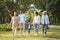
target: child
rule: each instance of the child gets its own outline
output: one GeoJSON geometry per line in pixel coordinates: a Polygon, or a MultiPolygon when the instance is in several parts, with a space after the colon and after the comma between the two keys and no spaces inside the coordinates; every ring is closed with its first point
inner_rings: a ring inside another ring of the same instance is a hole
{"type": "Polygon", "coordinates": [[[27,27],[28,25],[27,30],[28,28],[28,34],[27,34],[29,37],[30,33],[30,32],[32,25],[30,21],[29,19],[28,23],[27,27]]]}
{"type": "Polygon", "coordinates": [[[17,14],[18,13],[14,12],[14,16],[13,16],[11,21],[12,25],[12,33],[14,37],[16,34],[16,28],[18,24],[18,19],[17,14]]]}
{"type": "Polygon", "coordinates": [[[39,17],[38,12],[36,12],[33,20],[33,23],[35,27],[35,34],[37,37],[38,33],[38,29],[40,22],[40,15],[39,17]]]}
{"type": "Polygon", "coordinates": [[[43,36],[46,36],[47,28],[48,28],[49,20],[47,13],[47,11],[43,11],[42,20],[41,20],[43,28],[42,27],[43,31],[43,36]]]}

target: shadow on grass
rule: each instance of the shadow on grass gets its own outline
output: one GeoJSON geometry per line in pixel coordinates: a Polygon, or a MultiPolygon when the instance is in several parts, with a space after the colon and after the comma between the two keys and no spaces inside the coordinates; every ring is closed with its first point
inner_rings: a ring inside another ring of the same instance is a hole
{"type": "Polygon", "coordinates": [[[59,33],[54,32],[56,33],[53,32],[52,33],[46,36],[45,38],[49,38],[60,39],[60,33],[58,32],[59,33]]]}
{"type": "Polygon", "coordinates": [[[56,36],[49,35],[45,37],[49,38],[60,39],[60,36],[54,35],[56,36]]]}

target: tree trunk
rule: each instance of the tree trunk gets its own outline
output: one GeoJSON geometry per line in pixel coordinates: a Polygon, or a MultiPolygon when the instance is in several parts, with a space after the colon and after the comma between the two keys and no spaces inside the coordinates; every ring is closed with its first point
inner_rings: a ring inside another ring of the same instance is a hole
{"type": "Polygon", "coordinates": [[[48,7],[49,9],[48,4],[48,0],[46,0],[46,10],[48,14],[48,7]]]}

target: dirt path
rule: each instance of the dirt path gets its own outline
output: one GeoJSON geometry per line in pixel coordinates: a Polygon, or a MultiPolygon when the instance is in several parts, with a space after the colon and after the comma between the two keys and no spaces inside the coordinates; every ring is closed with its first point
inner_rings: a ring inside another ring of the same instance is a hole
{"type": "Polygon", "coordinates": [[[60,26],[58,25],[49,25],[49,27],[54,28],[60,28],[60,26]]]}

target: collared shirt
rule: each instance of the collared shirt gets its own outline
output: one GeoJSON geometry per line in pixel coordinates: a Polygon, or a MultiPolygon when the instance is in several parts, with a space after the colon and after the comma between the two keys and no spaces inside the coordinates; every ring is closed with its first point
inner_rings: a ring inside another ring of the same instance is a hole
{"type": "Polygon", "coordinates": [[[49,20],[48,15],[42,15],[42,16],[41,20],[42,24],[49,24],[49,20]]]}
{"type": "Polygon", "coordinates": [[[35,16],[33,20],[33,24],[38,23],[36,24],[40,24],[40,16],[38,15],[39,16],[35,16]]]}
{"type": "Polygon", "coordinates": [[[25,23],[26,19],[26,17],[24,13],[18,15],[19,23],[25,23]]]}

